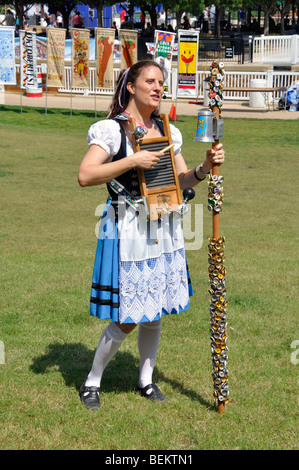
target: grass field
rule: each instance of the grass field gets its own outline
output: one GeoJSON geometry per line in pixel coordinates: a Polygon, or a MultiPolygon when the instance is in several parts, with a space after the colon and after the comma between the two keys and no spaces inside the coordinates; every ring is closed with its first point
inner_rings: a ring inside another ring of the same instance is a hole
{"type": "MultiPolygon", "coordinates": [[[[138,372],[137,329],[131,334],[105,372],[102,384],[102,409],[98,412],[89,412],[79,401],[78,390],[89,370],[100,334],[107,324],[89,316],[89,296],[96,241],[96,207],[106,200],[106,187],[80,188],[77,182],[78,167],[87,148],[86,137],[88,128],[95,120],[93,113],[63,110],[49,110],[24,108],[21,115],[19,108],[0,106],[0,162],[1,220],[0,241],[1,261],[0,336],[5,352],[0,369],[1,449],[103,449],[125,450],[298,449],[298,356],[291,345],[299,337],[298,326],[298,125],[297,121],[224,119],[224,143],[227,163],[221,168],[224,179],[224,209],[220,217],[221,234],[226,236],[228,351],[230,401],[224,415],[219,415],[213,405],[211,375],[207,244],[212,232],[211,214],[207,209],[207,183],[197,186],[195,202],[204,204],[203,245],[200,250],[188,252],[188,262],[195,295],[187,312],[164,319],[154,379],[170,400],[159,405],[146,401],[134,393],[138,372]]],[[[201,161],[208,144],[194,143],[196,118],[180,116],[177,123],[184,136],[183,154],[190,168],[201,161]]]]}

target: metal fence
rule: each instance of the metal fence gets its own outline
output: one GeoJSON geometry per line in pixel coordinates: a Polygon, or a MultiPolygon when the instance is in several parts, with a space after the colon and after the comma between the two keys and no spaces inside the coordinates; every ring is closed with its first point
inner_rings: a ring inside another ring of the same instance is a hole
{"type": "MultiPolygon", "coordinates": [[[[199,37],[198,58],[199,62],[217,60],[233,62],[240,64],[251,61],[251,39],[246,37],[236,37],[233,35],[227,37],[215,38],[208,37],[204,38],[199,37]]],[[[150,38],[138,37],[138,60],[154,57],[148,50],[147,44],[151,44],[154,45],[154,37],[150,38]]],[[[175,63],[177,60],[177,54],[173,53],[172,59],[175,63]]]]}
{"type": "Polygon", "coordinates": [[[210,38],[200,39],[199,44],[199,56],[198,54],[199,61],[221,60],[225,63],[227,61],[231,62],[235,62],[239,64],[243,64],[250,61],[250,48],[248,39],[231,37],[225,38],[210,38]]]}

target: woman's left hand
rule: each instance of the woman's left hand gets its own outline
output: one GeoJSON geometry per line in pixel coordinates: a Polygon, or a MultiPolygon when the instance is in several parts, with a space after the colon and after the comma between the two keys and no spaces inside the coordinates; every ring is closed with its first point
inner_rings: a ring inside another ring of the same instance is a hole
{"type": "Polygon", "coordinates": [[[212,149],[207,150],[206,155],[206,159],[202,166],[204,171],[207,172],[212,168],[213,164],[215,164],[220,165],[224,163],[225,157],[225,152],[224,152],[222,143],[219,143],[212,149]]]}

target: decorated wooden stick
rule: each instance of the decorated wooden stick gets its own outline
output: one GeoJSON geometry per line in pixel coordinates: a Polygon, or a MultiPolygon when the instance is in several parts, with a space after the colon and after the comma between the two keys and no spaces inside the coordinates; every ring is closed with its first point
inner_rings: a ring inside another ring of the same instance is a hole
{"type": "MultiPolygon", "coordinates": [[[[213,392],[214,400],[220,414],[224,413],[225,407],[229,400],[227,358],[227,331],[226,312],[227,300],[226,300],[224,256],[225,238],[220,236],[220,212],[222,211],[223,197],[223,177],[219,175],[219,165],[215,164],[212,168],[212,174],[210,174],[209,184],[208,207],[213,214],[213,235],[209,240],[209,249],[210,307],[211,341],[212,361],[213,371],[212,375],[214,390],[213,392]]],[[[214,115],[214,120],[218,120],[216,127],[219,130],[213,135],[215,136],[212,148],[216,147],[222,135],[222,120],[220,119],[221,113],[224,72],[222,63],[213,62],[210,68],[211,74],[209,96],[209,106],[214,115]]]]}

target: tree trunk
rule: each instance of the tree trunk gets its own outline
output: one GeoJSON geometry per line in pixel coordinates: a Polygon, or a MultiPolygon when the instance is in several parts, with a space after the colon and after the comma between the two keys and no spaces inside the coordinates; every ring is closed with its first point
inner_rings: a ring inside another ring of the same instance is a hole
{"type": "Polygon", "coordinates": [[[257,20],[258,22],[259,32],[261,28],[261,8],[259,5],[258,10],[258,20],[257,20]]]}
{"type": "Polygon", "coordinates": [[[20,1],[14,4],[16,12],[16,16],[18,17],[19,21],[19,29],[23,30],[24,28],[23,18],[24,14],[24,8],[23,3],[24,2],[20,1]]]}
{"type": "Polygon", "coordinates": [[[97,26],[99,27],[103,27],[103,3],[99,3],[97,6],[97,26]]]}
{"type": "Polygon", "coordinates": [[[153,28],[153,29],[157,29],[157,17],[156,10],[155,6],[153,6],[147,5],[146,12],[147,10],[149,14],[151,19],[151,24],[153,28]]]}
{"type": "Polygon", "coordinates": [[[282,3],[280,12],[281,16],[281,21],[280,34],[283,35],[285,34],[285,21],[284,23],[285,9],[286,11],[285,5],[284,7],[282,3]]]}
{"type": "Polygon", "coordinates": [[[221,25],[220,21],[221,17],[221,8],[217,7],[216,6],[216,10],[215,27],[215,37],[218,37],[218,39],[221,35],[221,25]]]}
{"type": "Polygon", "coordinates": [[[251,23],[251,8],[248,8],[247,15],[247,25],[250,29],[251,23]]]}
{"type": "Polygon", "coordinates": [[[269,35],[269,17],[273,12],[273,5],[269,6],[267,7],[269,8],[265,8],[264,13],[264,35],[269,35]]]}
{"type": "Polygon", "coordinates": [[[181,29],[182,17],[183,13],[184,12],[180,10],[176,12],[176,18],[177,26],[177,30],[180,29],[181,29]]]}
{"type": "Polygon", "coordinates": [[[269,10],[265,10],[264,13],[264,34],[265,36],[269,35],[269,10]]]}
{"type": "Polygon", "coordinates": [[[134,3],[132,2],[130,2],[129,7],[128,15],[132,26],[131,27],[133,30],[134,28],[134,3]]]}

